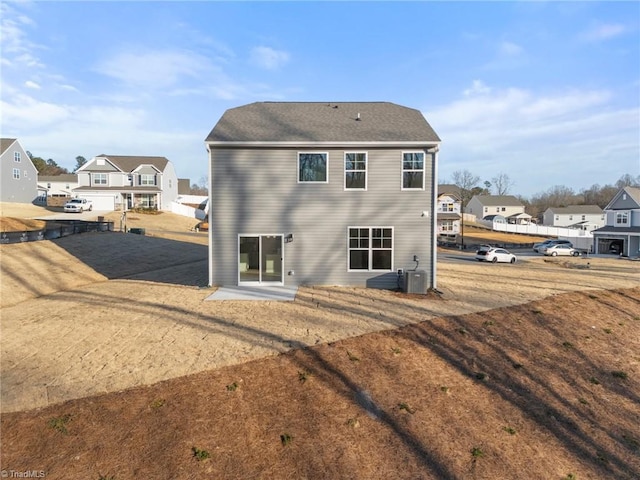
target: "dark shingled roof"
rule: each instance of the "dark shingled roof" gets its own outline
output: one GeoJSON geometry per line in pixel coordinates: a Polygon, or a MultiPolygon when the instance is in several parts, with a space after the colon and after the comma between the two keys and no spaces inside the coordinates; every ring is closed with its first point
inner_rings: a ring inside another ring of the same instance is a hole
{"type": "Polygon", "coordinates": [[[5,138],[1,138],[0,141],[0,154],[5,152],[16,140],[17,139],[5,138]]]}
{"type": "Polygon", "coordinates": [[[123,172],[131,172],[141,165],[152,165],[162,172],[166,169],[165,168],[169,161],[166,157],[146,156],[127,156],[109,155],[101,154],[96,157],[106,158],[123,172]]]}
{"type": "Polygon", "coordinates": [[[422,142],[430,145],[441,141],[419,110],[409,108],[387,102],[258,102],[227,110],[207,137],[206,142],[231,142],[235,143],[256,142],[422,142]]]}
{"type": "Polygon", "coordinates": [[[476,195],[477,198],[483,206],[523,206],[522,202],[514,196],[508,195],[476,195]]]}
{"type": "Polygon", "coordinates": [[[603,210],[597,205],[571,205],[566,207],[550,207],[549,210],[554,214],[602,214],[603,210]]]}

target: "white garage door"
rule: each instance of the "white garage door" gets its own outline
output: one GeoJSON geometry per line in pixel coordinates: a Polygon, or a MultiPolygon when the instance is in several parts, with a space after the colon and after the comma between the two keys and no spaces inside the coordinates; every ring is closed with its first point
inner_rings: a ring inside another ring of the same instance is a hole
{"type": "Polygon", "coordinates": [[[80,197],[85,198],[92,201],[93,210],[104,211],[115,211],[115,203],[116,195],[112,194],[106,195],[107,194],[99,195],[81,194],[80,197]]]}

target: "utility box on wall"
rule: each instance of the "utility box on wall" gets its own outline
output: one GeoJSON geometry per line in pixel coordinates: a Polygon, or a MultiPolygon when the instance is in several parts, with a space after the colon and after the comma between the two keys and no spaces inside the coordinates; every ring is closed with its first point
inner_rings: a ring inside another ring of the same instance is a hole
{"type": "Polygon", "coordinates": [[[411,271],[405,271],[404,284],[404,293],[423,294],[427,294],[427,287],[426,289],[427,282],[427,275],[426,271],[422,270],[415,270],[411,271]]]}

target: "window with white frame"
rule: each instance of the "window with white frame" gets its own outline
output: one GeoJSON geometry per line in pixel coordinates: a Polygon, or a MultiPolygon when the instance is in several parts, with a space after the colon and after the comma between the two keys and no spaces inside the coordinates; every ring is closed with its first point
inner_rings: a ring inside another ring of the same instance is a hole
{"type": "Polygon", "coordinates": [[[361,152],[347,152],[345,155],[345,189],[353,189],[366,190],[367,186],[367,180],[366,176],[367,166],[367,153],[361,152]]]}
{"type": "Polygon", "coordinates": [[[107,174],[105,173],[96,173],[92,174],[93,184],[94,185],[107,185],[107,174]]]}
{"type": "Polygon", "coordinates": [[[443,202],[441,205],[441,211],[444,212],[453,212],[454,210],[454,204],[452,203],[443,202]]]}
{"type": "Polygon", "coordinates": [[[140,185],[148,186],[153,185],[155,185],[155,175],[151,174],[141,174],[140,177],[140,185]]]}
{"type": "Polygon", "coordinates": [[[17,162],[21,162],[21,153],[19,152],[14,152],[14,161],[17,162]]]}
{"type": "Polygon", "coordinates": [[[424,190],[425,180],[425,171],[424,152],[403,152],[402,175],[402,189],[407,190],[411,189],[418,190],[416,189],[424,190]]]}
{"type": "Polygon", "coordinates": [[[155,208],[156,204],[155,203],[155,195],[149,194],[142,194],[140,198],[140,206],[144,207],[145,208],[155,208]]]}
{"type": "Polygon", "coordinates": [[[298,153],[298,182],[303,183],[328,183],[328,153],[307,152],[309,153],[298,153]]]}
{"type": "Polygon", "coordinates": [[[626,211],[622,212],[616,212],[616,225],[627,225],[629,221],[629,213],[626,211]]]}
{"type": "Polygon", "coordinates": [[[393,227],[348,227],[348,271],[391,271],[393,268],[393,227]]]}
{"type": "Polygon", "coordinates": [[[16,179],[20,179],[20,170],[18,168],[14,168],[13,171],[13,178],[16,179]]]}
{"type": "Polygon", "coordinates": [[[454,223],[452,220],[443,220],[441,223],[441,231],[445,231],[450,232],[448,231],[453,231],[454,223]]]}

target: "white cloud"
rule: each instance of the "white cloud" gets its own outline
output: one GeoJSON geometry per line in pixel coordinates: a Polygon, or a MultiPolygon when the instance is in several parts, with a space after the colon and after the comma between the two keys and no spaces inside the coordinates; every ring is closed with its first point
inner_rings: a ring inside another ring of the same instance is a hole
{"type": "Polygon", "coordinates": [[[484,95],[490,93],[491,89],[487,86],[480,80],[473,80],[471,88],[463,90],[463,94],[466,96],[484,95]]]}
{"type": "Polygon", "coordinates": [[[28,81],[25,82],[25,85],[27,88],[39,90],[41,88],[39,84],[33,81],[28,80],[28,81]]]}
{"type": "Polygon", "coordinates": [[[4,97],[9,99],[8,101],[2,100],[3,126],[10,126],[14,129],[22,129],[35,128],[47,125],[54,125],[72,115],[67,106],[40,101],[28,95],[18,92],[14,92],[10,95],[8,91],[4,97]]]}
{"type": "Polygon", "coordinates": [[[279,68],[286,64],[289,60],[290,56],[288,52],[273,49],[269,47],[259,46],[252,49],[250,57],[251,64],[270,70],[274,70],[279,68]]]}
{"type": "Polygon", "coordinates": [[[499,45],[499,50],[500,54],[507,56],[515,56],[520,55],[523,51],[522,47],[512,42],[506,41],[499,45]]]}
{"type": "Polygon", "coordinates": [[[589,30],[585,32],[581,35],[581,38],[586,41],[593,42],[610,39],[626,33],[627,29],[624,25],[620,24],[601,24],[593,27],[589,30]]]}
{"type": "Polygon", "coordinates": [[[638,166],[637,153],[640,149],[640,111],[636,108],[616,108],[611,105],[613,94],[605,90],[572,90],[543,94],[518,88],[492,89],[477,79],[460,99],[427,112],[425,116],[443,140],[440,157],[441,180],[445,180],[453,171],[467,169],[485,179],[501,172],[509,174],[519,187],[517,193],[527,196],[556,184],[564,184],[578,190],[596,183],[612,183],[624,173],[637,174],[638,166]],[[613,175],[610,179],[602,176],[607,173],[613,175]]]}
{"type": "Polygon", "coordinates": [[[130,86],[141,87],[148,89],[160,89],[174,86],[187,77],[198,77],[215,69],[206,57],[192,52],[175,50],[155,51],[148,50],[137,52],[122,52],[99,63],[94,70],[104,75],[117,79],[130,86]]]}

